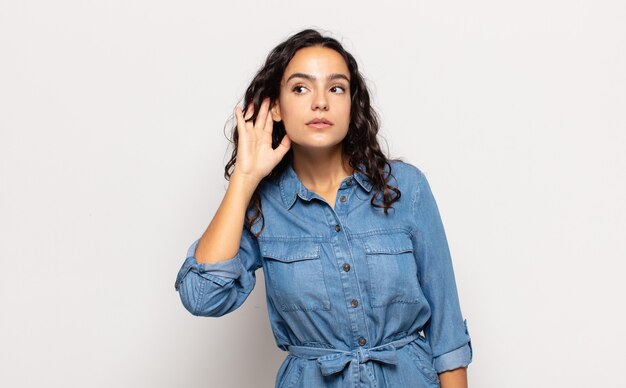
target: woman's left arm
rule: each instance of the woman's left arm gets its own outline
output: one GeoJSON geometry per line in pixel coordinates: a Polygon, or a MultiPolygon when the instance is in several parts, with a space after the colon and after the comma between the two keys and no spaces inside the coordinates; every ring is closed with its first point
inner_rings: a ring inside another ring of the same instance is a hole
{"type": "Polygon", "coordinates": [[[467,379],[467,367],[462,367],[456,369],[443,372],[439,374],[440,384],[441,388],[468,388],[467,379]]]}
{"type": "Polygon", "coordinates": [[[442,378],[442,387],[456,387],[461,385],[446,385],[443,381],[457,381],[466,375],[465,369],[472,361],[472,347],[466,321],[463,317],[460,306],[450,252],[444,228],[438,208],[429,184],[423,173],[418,168],[415,177],[417,188],[413,191],[412,208],[414,221],[412,238],[416,257],[420,286],[430,307],[431,316],[424,328],[425,336],[431,347],[433,358],[433,368],[442,378]]]}

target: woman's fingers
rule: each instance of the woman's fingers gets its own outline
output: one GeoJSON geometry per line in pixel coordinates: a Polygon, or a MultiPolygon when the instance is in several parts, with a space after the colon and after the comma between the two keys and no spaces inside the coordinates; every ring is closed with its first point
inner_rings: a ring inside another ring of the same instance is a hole
{"type": "Polygon", "coordinates": [[[246,112],[244,116],[245,128],[247,130],[252,130],[254,126],[254,124],[252,120],[251,119],[254,113],[254,106],[253,102],[250,102],[247,107],[246,112]]]}
{"type": "Polygon", "coordinates": [[[254,103],[250,102],[244,116],[240,107],[236,107],[235,112],[237,119],[237,125],[240,133],[241,132],[257,130],[261,129],[266,137],[268,134],[271,142],[271,136],[273,132],[273,121],[270,110],[271,100],[267,97],[263,99],[263,100],[256,118],[254,122],[252,122],[251,118],[254,112],[254,103]]]}
{"type": "Polygon", "coordinates": [[[261,104],[256,120],[254,127],[257,129],[259,129],[263,130],[266,124],[267,115],[268,115],[269,102],[269,98],[265,97],[267,98],[264,98],[261,104]]]}
{"type": "Polygon", "coordinates": [[[240,107],[236,105],[235,111],[235,115],[237,123],[238,135],[238,140],[240,141],[246,137],[247,136],[246,129],[245,121],[240,107]]]}
{"type": "Polygon", "coordinates": [[[271,114],[269,111],[269,106],[267,116],[264,127],[263,128],[264,132],[270,135],[270,139],[273,132],[273,122],[274,122],[271,114]]]}
{"type": "Polygon", "coordinates": [[[244,116],[244,118],[246,121],[250,119],[252,116],[254,112],[254,106],[253,102],[250,102],[247,107],[246,112],[244,116]]]}

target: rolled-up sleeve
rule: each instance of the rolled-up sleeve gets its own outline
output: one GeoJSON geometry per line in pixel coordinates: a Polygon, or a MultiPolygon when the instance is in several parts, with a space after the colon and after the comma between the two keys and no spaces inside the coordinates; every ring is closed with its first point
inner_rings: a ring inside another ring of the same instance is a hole
{"type": "Polygon", "coordinates": [[[438,373],[445,371],[467,366],[471,363],[473,355],[471,340],[467,327],[467,321],[462,317],[450,252],[445,232],[438,208],[427,179],[421,171],[417,169],[417,189],[413,194],[413,203],[412,207],[415,224],[412,238],[415,251],[420,285],[429,304],[431,312],[430,319],[424,328],[424,332],[433,352],[434,366],[438,373]]]}
{"type": "Polygon", "coordinates": [[[194,241],[187,251],[186,258],[177,275],[175,283],[175,289],[179,294],[183,305],[191,314],[199,316],[216,317],[229,313],[241,306],[255,286],[256,280],[255,271],[262,266],[258,242],[253,237],[248,230],[244,228],[240,242],[240,248],[235,256],[227,260],[214,263],[198,263],[195,257],[195,253],[199,240],[194,241]]]}

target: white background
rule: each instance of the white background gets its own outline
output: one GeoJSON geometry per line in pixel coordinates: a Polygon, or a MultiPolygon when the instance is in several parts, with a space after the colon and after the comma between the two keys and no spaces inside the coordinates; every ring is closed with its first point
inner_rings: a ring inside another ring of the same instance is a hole
{"type": "Polygon", "coordinates": [[[227,187],[222,172],[230,153],[223,131],[230,114],[270,50],[290,35],[310,26],[339,39],[358,61],[369,84],[391,157],[402,157],[425,171],[438,203],[450,243],[462,308],[472,337],[475,358],[468,371],[470,387],[626,387],[623,378],[626,315],[624,311],[626,242],[626,3],[619,1],[470,1],[314,2],[104,1],[0,1],[0,387],[273,387],[276,371],[286,354],[275,346],[268,321],[262,272],[257,273],[257,287],[241,309],[219,319],[194,317],[183,308],[173,283],[189,245],[205,231],[227,187]]]}

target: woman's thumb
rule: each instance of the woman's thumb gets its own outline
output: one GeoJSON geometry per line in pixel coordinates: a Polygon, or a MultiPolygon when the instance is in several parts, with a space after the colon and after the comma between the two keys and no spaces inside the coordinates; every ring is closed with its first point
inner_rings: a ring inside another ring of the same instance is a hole
{"type": "Polygon", "coordinates": [[[285,134],[282,139],[280,144],[278,146],[275,151],[279,155],[281,159],[287,153],[291,146],[291,139],[287,136],[289,135],[285,134]]]}

